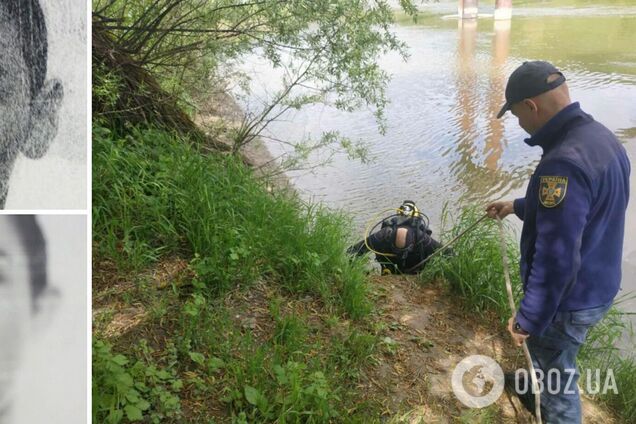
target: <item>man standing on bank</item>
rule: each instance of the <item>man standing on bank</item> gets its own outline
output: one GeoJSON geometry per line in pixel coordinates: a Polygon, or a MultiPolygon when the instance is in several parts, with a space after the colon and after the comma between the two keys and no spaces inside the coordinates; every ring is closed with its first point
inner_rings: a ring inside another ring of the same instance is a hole
{"type": "MultiPolygon", "coordinates": [[[[488,216],[503,218],[513,213],[523,221],[520,248],[521,257],[520,266],[524,295],[517,314],[509,320],[508,329],[517,345],[526,340],[536,368],[543,371],[543,387],[558,388],[558,393],[544,389],[541,394],[541,411],[545,423],[581,423],[581,404],[577,385],[576,356],[590,327],[599,322],[612,304],[620,286],[625,214],[628,201],[630,165],[625,151],[612,132],[581,110],[579,104],[571,102],[564,75],[551,64],[543,61],[525,62],[510,75],[505,92],[506,101],[497,118],[509,110],[518,118],[519,125],[532,136],[524,141],[529,145],[542,147],[543,154],[529,182],[525,197],[510,201],[496,201],[487,206],[488,216]]],[[[533,410],[533,396],[529,393],[519,398],[533,410]]]]}

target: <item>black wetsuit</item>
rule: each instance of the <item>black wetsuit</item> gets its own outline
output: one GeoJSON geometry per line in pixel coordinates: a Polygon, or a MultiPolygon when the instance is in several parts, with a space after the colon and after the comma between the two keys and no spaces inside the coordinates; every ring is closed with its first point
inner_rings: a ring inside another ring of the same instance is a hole
{"type": "Polygon", "coordinates": [[[440,243],[431,237],[432,232],[421,222],[414,225],[398,225],[394,222],[388,222],[378,231],[369,236],[366,243],[362,240],[348,248],[348,253],[352,255],[360,256],[370,251],[367,245],[376,252],[386,253],[386,256],[381,254],[376,253],[376,260],[381,264],[383,273],[388,270],[392,273],[404,273],[415,274],[421,271],[426,264],[426,262],[413,270],[410,269],[429,256],[434,252],[441,247],[440,243]],[[400,249],[395,246],[395,237],[398,228],[407,228],[408,232],[406,240],[406,249],[400,249]]]}

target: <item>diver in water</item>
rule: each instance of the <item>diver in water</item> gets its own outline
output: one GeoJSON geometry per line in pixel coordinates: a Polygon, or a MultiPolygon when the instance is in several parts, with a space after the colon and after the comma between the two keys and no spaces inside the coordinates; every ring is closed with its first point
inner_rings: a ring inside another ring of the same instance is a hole
{"type": "Polygon", "coordinates": [[[383,274],[401,273],[406,274],[415,274],[421,271],[426,264],[426,259],[441,247],[440,243],[431,237],[432,232],[429,228],[428,217],[421,213],[413,201],[405,200],[395,213],[379,222],[365,234],[365,238],[347,249],[348,254],[359,256],[363,255],[370,251],[376,254],[376,260],[380,263],[383,274]],[[382,226],[377,232],[371,233],[378,225],[382,226]]]}

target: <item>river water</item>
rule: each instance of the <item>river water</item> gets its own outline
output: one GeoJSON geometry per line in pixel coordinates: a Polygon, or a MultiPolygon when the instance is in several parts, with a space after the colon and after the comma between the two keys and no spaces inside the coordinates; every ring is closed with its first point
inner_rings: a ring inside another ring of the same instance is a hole
{"type": "MultiPolygon", "coordinates": [[[[458,21],[455,17],[457,3],[453,1],[421,6],[424,11],[417,24],[406,18],[400,19],[394,33],[409,46],[410,58],[405,63],[396,54],[383,58],[381,64],[392,76],[388,89],[389,105],[386,109],[387,132],[380,136],[373,114],[366,110],[347,114],[326,106],[306,108],[272,124],[269,130],[271,137],[292,140],[330,130],[339,130],[343,135],[368,142],[373,163],[363,164],[337,155],[330,165],[307,172],[292,172],[288,175],[303,196],[351,213],[362,234],[362,226],[379,211],[397,206],[405,199],[412,199],[430,216],[434,231],[438,231],[443,206],[446,202],[451,213],[467,205],[485,206],[489,200],[522,196],[529,178],[540,156],[540,149],[527,146],[522,140],[527,136],[510,113],[500,120],[494,118],[503,103],[506,78],[523,60],[550,60],[566,74],[573,100],[580,102],[583,109],[615,132],[624,144],[632,163],[636,165],[636,1],[564,1],[514,2],[513,19],[509,22],[493,21],[492,16],[494,1],[480,5],[481,17],[475,21],[458,21]]],[[[636,289],[636,172],[632,172],[632,201],[629,207],[624,253],[623,295],[636,289]]],[[[252,84],[258,93],[275,86],[276,73],[257,63],[252,63],[252,84]]],[[[622,305],[624,310],[636,312],[636,300],[622,305]]],[[[281,152],[281,146],[271,143],[267,146],[275,156],[281,152]]]]}

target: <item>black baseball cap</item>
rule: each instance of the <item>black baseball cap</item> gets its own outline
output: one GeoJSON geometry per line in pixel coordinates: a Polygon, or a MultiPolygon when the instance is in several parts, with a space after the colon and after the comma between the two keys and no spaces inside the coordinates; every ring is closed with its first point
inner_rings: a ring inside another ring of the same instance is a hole
{"type": "Polygon", "coordinates": [[[551,63],[543,61],[526,61],[511,74],[508,80],[505,92],[506,102],[497,115],[498,119],[502,117],[509,108],[514,104],[523,100],[534,97],[551,90],[563,84],[566,80],[562,73],[551,63]],[[559,73],[560,77],[551,82],[548,82],[548,76],[559,73]]]}

